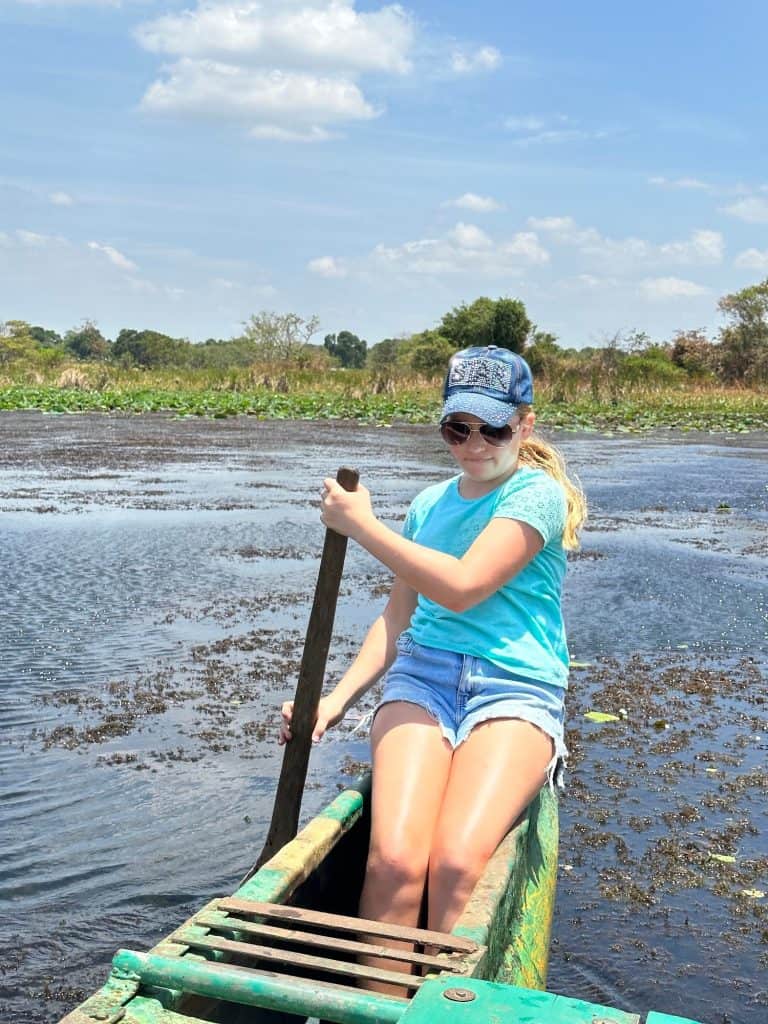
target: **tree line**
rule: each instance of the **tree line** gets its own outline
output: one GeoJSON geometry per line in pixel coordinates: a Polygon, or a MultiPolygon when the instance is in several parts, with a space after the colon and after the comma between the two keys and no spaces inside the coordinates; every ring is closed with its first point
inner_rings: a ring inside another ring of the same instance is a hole
{"type": "Polygon", "coordinates": [[[384,339],[372,345],[348,329],[325,335],[322,345],[312,340],[319,331],[319,318],[265,311],[250,316],[239,335],[228,339],[209,338],[199,344],[152,330],[123,328],[113,340],[104,336],[94,321],[87,320],[63,334],[16,319],[0,323],[0,368],[22,363],[53,367],[67,359],[149,369],[236,370],[260,364],[281,365],[293,368],[366,368],[380,375],[412,374],[431,376],[442,373],[452,351],[471,346],[497,345],[524,354],[535,373],[567,383],[569,375],[582,381],[590,374],[604,380],[661,384],[687,379],[754,386],[768,382],[768,280],[720,298],[718,308],[727,321],[712,339],[701,330],[682,330],[666,341],[655,341],[642,331],[619,332],[600,346],[575,348],[564,346],[556,336],[532,323],[523,303],[517,299],[480,297],[470,304],[464,303],[444,314],[436,326],[414,334],[384,339]]]}

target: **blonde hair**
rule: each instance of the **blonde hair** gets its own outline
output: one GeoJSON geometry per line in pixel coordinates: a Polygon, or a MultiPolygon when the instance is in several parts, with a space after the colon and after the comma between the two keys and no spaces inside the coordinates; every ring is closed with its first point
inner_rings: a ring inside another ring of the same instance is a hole
{"type": "MultiPolygon", "coordinates": [[[[577,479],[572,479],[568,475],[564,458],[556,448],[534,432],[530,437],[522,442],[519,455],[519,463],[530,467],[542,469],[563,487],[566,495],[567,507],[566,521],[562,541],[564,548],[568,550],[575,550],[580,546],[578,533],[587,516],[587,505],[585,496],[577,479]]],[[[521,420],[532,411],[532,406],[521,404],[517,410],[521,420]]]]}

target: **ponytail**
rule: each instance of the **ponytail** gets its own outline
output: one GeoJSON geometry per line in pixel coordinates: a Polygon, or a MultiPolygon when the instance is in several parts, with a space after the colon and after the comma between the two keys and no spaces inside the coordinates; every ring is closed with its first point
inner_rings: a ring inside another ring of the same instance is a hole
{"type": "MultiPolygon", "coordinates": [[[[579,546],[578,532],[587,516],[586,498],[577,480],[572,480],[568,475],[564,458],[555,447],[534,433],[520,445],[519,464],[543,470],[563,487],[566,495],[567,507],[566,520],[562,540],[565,549],[574,550],[579,546]]],[[[517,408],[521,419],[530,411],[530,407],[521,405],[517,408]]]]}

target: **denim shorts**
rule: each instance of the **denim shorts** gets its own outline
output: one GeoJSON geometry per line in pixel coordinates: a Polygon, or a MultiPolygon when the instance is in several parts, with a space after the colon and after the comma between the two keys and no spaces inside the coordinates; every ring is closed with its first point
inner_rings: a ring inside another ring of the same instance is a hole
{"type": "Polygon", "coordinates": [[[521,719],[535,725],[553,740],[554,755],[547,769],[547,778],[551,786],[556,783],[562,787],[562,774],[567,754],[564,738],[564,690],[560,687],[515,675],[481,658],[417,644],[406,630],[397,639],[397,655],[385,678],[383,694],[373,714],[384,704],[400,701],[416,704],[428,712],[437,722],[443,735],[454,749],[465,740],[475,726],[490,719],[505,718],[521,719]]]}

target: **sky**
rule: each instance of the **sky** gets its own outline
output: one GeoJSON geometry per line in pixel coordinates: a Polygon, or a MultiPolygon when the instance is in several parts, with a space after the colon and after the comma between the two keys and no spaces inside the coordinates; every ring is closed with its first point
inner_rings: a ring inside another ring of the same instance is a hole
{"type": "Polygon", "coordinates": [[[111,338],[123,327],[150,328],[195,341],[237,335],[250,315],[265,309],[320,317],[319,336],[349,329],[371,343],[436,326],[444,312],[481,295],[521,298],[539,329],[554,332],[564,346],[598,345],[635,330],[663,342],[682,329],[705,329],[712,337],[723,322],[716,305],[721,296],[768,278],[768,60],[768,4],[741,0],[647,0],[643,3],[421,0],[399,4],[342,0],[0,0],[0,321],[19,318],[63,332],[90,318],[111,338]]]}

